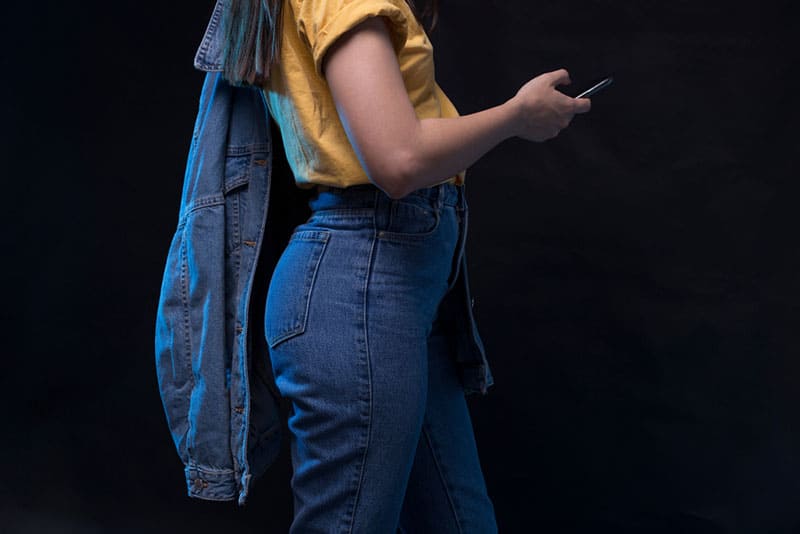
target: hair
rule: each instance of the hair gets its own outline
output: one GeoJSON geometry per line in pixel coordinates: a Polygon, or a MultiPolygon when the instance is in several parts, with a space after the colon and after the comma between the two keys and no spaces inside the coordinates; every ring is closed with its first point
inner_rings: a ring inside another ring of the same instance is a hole
{"type": "MultiPolygon", "coordinates": [[[[223,77],[232,84],[237,86],[262,85],[267,81],[272,66],[279,62],[281,25],[281,7],[283,0],[230,0],[221,17],[221,29],[223,33],[224,47],[222,54],[223,68],[223,77]]],[[[428,31],[432,32],[438,21],[438,0],[428,0],[420,13],[413,0],[405,0],[419,23],[424,26],[423,20],[428,17],[431,21],[428,31]]]]}

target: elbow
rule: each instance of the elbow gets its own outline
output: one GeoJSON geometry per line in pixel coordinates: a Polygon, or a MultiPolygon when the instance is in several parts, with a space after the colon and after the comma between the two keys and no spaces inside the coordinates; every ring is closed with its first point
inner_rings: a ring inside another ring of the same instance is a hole
{"type": "Polygon", "coordinates": [[[404,186],[400,179],[393,177],[382,177],[379,183],[376,179],[375,182],[382,191],[393,200],[404,198],[409,192],[404,186]]]}
{"type": "Polygon", "coordinates": [[[393,200],[403,198],[414,190],[415,179],[418,175],[418,165],[412,153],[408,151],[398,150],[391,154],[385,154],[379,160],[370,174],[370,179],[393,200]]]}
{"type": "Polygon", "coordinates": [[[382,172],[369,172],[369,178],[372,183],[392,199],[397,199],[402,198],[406,194],[400,180],[393,175],[382,172]]]}

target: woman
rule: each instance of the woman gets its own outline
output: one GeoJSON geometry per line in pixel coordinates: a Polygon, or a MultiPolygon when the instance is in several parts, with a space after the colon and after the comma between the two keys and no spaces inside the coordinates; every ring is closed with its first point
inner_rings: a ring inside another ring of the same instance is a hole
{"type": "Polygon", "coordinates": [[[487,494],[463,390],[454,370],[448,331],[438,314],[440,304],[455,282],[466,236],[468,208],[464,194],[465,169],[502,140],[515,136],[538,142],[553,138],[578,113],[589,111],[590,100],[569,98],[554,88],[570,81],[565,69],[543,74],[529,81],[506,103],[462,117],[435,81],[432,47],[421,21],[427,13],[436,22],[436,5],[420,16],[411,0],[232,0],[222,22],[226,34],[225,75],[232,83],[260,85],[280,132],[297,187],[311,190],[309,219],[297,226],[272,275],[267,297],[264,324],[276,386],[291,405],[289,421],[295,507],[291,532],[496,532],[493,504],[487,494]]]}

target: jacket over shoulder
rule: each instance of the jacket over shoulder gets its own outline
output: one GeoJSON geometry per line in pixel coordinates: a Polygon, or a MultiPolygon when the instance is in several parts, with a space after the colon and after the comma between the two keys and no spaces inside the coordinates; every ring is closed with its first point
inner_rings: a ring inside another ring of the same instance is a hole
{"type": "MultiPolygon", "coordinates": [[[[218,1],[195,59],[195,67],[206,72],[187,160],[176,230],[169,245],[159,298],[155,328],[155,359],[159,391],[171,435],[184,468],[189,496],[209,500],[234,500],[244,505],[252,477],[259,477],[276,458],[281,444],[281,418],[279,396],[273,382],[262,331],[252,317],[264,312],[250,302],[261,303],[252,296],[258,259],[271,252],[263,249],[272,167],[272,140],[269,116],[260,90],[230,85],[220,74],[218,25],[224,2],[218,1]]],[[[263,291],[263,276],[258,277],[263,291]]]]}

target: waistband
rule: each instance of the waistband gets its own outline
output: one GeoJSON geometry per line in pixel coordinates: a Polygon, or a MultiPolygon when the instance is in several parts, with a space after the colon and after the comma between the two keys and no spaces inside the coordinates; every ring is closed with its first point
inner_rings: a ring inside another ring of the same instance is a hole
{"type": "MultiPolygon", "coordinates": [[[[372,208],[376,206],[378,201],[385,202],[392,200],[386,193],[372,183],[358,184],[343,188],[319,184],[313,188],[314,192],[309,201],[309,206],[313,209],[329,209],[341,206],[351,208],[372,208]]],[[[464,208],[466,204],[463,185],[456,185],[451,182],[443,182],[436,185],[415,190],[398,200],[409,199],[410,197],[426,199],[431,205],[440,207],[446,205],[464,208]]]]}

